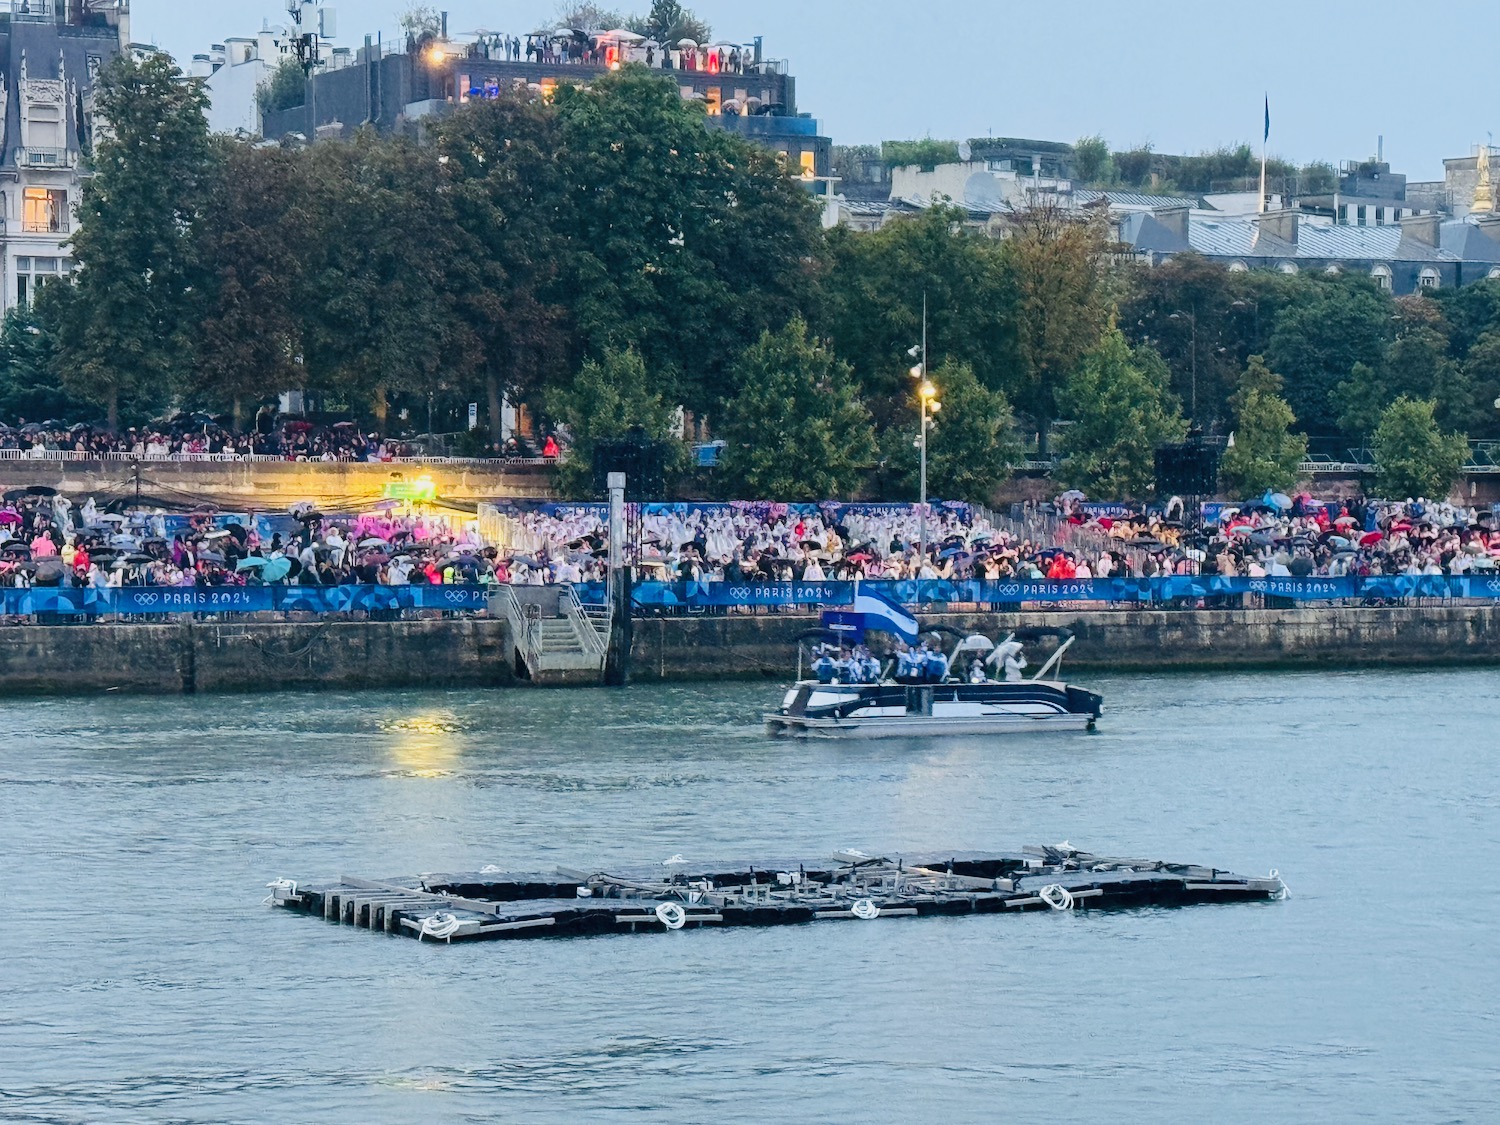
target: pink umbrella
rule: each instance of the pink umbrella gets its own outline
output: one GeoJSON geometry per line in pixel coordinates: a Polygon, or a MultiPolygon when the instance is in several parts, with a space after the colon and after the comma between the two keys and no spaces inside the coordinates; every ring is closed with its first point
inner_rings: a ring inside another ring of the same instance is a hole
{"type": "Polygon", "coordinates": [[[19,524],[23,521],[19,514],[13,511],[6,510],[0,512],[0,525],[10,525],[19,524]]]}
{"type": "Polygon", "coordinates": [[[1360,545],[1365,546],[1371,546],[1380,541],[1383,537],[1380,532],[1369,532],[1362,536],[1359,541],[1360,545]]]}

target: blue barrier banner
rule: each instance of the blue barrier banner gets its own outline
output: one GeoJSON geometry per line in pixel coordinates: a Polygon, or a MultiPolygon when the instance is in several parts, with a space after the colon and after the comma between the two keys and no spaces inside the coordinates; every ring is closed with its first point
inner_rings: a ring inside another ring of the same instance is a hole
{"type": "MultiPolygon", "coordinates": [[[[1372,577],[1230,578],[1211,576],[1169,576],[1062,581],[956,580],[861,581],[857,587],[905,605],[977,604],[983,606],[1060,603],[1149,605],[1251,594],[1295,601],[1402,600],[1412,598],[1500,599],[1500,574],[1458,576],[1408,575],[1372,577]]],[[[316,614],[406,610],[476,611],[487,607],[490,585],[316,586],[131,587],[108,589],[40,587],[0,589],[4,615],[51,614],[73,617],[124,614],[303,612],[316,614]]],[[[633,587],[634,605],[645,610],[698,609],[740,607],[840,607],[854,602],[855,582],[640,582],[633,587]]],[[[584,604],[604,604],[607,590],[602,582],[574,586],[584,604]]]]}
{"type": "Polygon", "coordinates": [[[449,610],[477,610],[486,608],[490,587],[482,585],[330,586],[273,586],[76,588],[12,588],[3,590],[3,613],[10,615],[53,613],[69,616],[94,616],[103,614],[242,613],[273,611],[298,611],[316,613],[410,609],[449,610]]]}

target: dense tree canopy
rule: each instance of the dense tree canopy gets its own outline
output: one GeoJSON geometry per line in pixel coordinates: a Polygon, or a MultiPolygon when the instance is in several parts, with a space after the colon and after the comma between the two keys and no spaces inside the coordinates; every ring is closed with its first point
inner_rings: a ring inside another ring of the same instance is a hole
{"type": "MultiPolygon", "coordinates": [[[[927,371],[945,405],[929,436],[929,491],[948,498],[987,500],[1015,465],[1061,439],[1061,476],[1095,494],[1141,496],[1150,491],[1153,448],[1195,426],[1220,443],[1235,433],[1224,476],[1236,490],[1284,487],[1306,449],[1338,456],[1369,445],[1393,465],[1381,482],[1438,485],[1462,436],[1500,439],[1500,281],[1395,298],[1362,277],[1231,270],[1190,254],[1148,269],[1115,252],[1105,209],[1020,208],[995,229],[942,202],[868,232],[821,228],[807,186],[771,152],[711,125],[669,78],[633,66],[546,98],[522,92],[460,106],[417,139],[360,132],[350,140],[260,147],[208,135],[202,91],[159,55],[112,62],[98,88],[107,121],[79,207],[72,282],[51,284],[0,327],[0,413],[137,422],[180,408],[202,408],[241,420],[278,391],[304,389],[319,408],[392,431],[456,430],[477,401],[497,443],[506,399],[576,439],[564,486],[581,491],[591,443],[636,425],[677,441],[685,430],[727,442],[724,470],[693,478],[705,490],[783,498],[915,493],[913,379],[925,330],[927,371]]],[[[1237,149],[1164,164],[1085,138],[1074,153],[1093,180],[1213,182],[1244,167],[1237,149]]],[[[950,142],[929,141],[886,148],[891,160],[943,161],[950,142]]],[[[660,0],[642,20],[656,31],[695,18],[678,3],[660,0]]]]}
{"type": "Polygon", "coordinates": [[[1183,439],[1188,427],[1168,386],[1168,373],[1162,359],[1148,348],[1132,349],[1119,329],[1111,328],[1097,345],[1074,368],[1064,391],[1073,420],[1062,436],[1061,477],[1067,484],[1104,499],[1145,499],[1151,495],[1154,483],[1156,447],[1183,439]]]}
{"type": "Polygon", "coordinates": [[[1377,486],[1381,494],[1393,498],[1444,497],[1457,478],[1468,447],[1461,434],[1442,434],[1435,417],[1435,408],[1432,402],[1400,396],[1383,412],[1372,442],[1378,467],[1377,486]]]}
{"type": "Polygon", "coordinates": [[[741,391],[726,407],[724,472],[733,486],[733,494],[808,501],[849,496],[859,487],[873,459],[874,439],[869,413],[860,401],[850,367],[819,342],[808,337],[807,326],[799,317],[778,333],[766,332],[758,343],[743,354],[735,380],[741,391]]]}
{"type": "Polygon", "coordinates": [[[1306,458],[1308,446],[1306,435],[1290,431],[1296,417],[1281,395],[1283,380],[1268,369],[1261,356],[1252,356],[1230,403],[1236,420],[1232,444],[1226,451],[1221,462],[1221,477],[1229,494],[1243,497],[1259,495],[1268,490],[1283,492],[1290,490],[1298,479],[1299,465],[1306,458]]]}

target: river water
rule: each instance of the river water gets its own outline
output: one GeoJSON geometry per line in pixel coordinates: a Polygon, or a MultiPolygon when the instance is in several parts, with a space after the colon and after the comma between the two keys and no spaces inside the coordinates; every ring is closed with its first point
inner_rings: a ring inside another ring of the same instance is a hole
{"type": "Polygon", "coordinates": [[[644,686],[625,691],[534,691],[6,701],[0,707],[0,851],[6,859],[0,942],[0,1119],[5,1122],[982,1121],[1001,1119],[1494,1121],[1500,1096],[1500,902],[1492,864],[1500,851],[1493,671],[1083,678],[1107,698],[1099,734],[858,744],[769,742],[756,718],[779,694],[774,685],[644,686]],[[1199,862],[1254,874],[1278,867],[1293,892],[1285,903],[1124,912],[957,918],[439,947],[338,926],[260,906],[268,879],[622,863],[700,857],[1010,848],[1065,839],[1090,850],[1199,862]]]}

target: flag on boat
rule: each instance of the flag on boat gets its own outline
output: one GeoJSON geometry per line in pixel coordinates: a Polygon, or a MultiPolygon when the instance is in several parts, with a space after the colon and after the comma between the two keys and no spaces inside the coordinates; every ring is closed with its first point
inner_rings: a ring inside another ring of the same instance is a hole
{"type": "Polygon", "coordinates": [[[855,643],[862,640],[865,630],[881,631],[896,636],[910,644],[916,644],[919,638],[919,625],[916,617],[900,605],[880,594],[861,590],[856,592],[851,606],[824,610],[821,615],[821,624],[825,628],[848,637],[855,643]]]}

